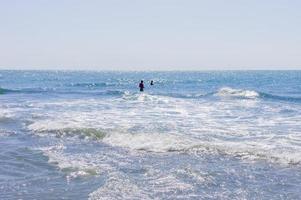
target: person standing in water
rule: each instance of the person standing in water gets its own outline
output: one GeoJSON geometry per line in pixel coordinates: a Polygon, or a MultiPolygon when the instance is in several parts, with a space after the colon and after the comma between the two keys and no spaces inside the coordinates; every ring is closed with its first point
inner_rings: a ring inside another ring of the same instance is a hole
{"type": "Polygon", "coordinates": [[[139,85],[140,91],[141,92],[145,91],[144,90],[144,84],[142,79],[139,85]]]}
{"type": "Polygon", "coordinates": [[[153,80],[151,80],[150,85],[153,86],[154,85],[153,80]]]}

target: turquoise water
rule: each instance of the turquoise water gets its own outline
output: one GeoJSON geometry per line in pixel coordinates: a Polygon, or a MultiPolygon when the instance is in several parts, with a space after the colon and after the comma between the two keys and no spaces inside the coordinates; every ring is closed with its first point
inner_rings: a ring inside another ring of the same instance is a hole
{"type": "Polygon", "coordinates": [[[0,71],[0,199],[300,199],[301,191],[301,71],[230,71],[208,72],[100,72],[74,71],[0,71]],[[139,92],[138,87],[140,80],[145,80],[145,92],[139,92]],[[150,80],[154,80],[155,86],[149,86],[150,80]]]}

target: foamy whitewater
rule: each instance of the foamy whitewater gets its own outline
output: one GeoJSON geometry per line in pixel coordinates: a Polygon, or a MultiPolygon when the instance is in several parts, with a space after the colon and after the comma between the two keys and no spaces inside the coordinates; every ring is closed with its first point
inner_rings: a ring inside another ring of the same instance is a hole
{"type": "Polygon", "coordinates": [[[301,195],[301,71],[232,71],[210,72],[92,72],[80,71],[76,72],[60,71],[0,71],[0,199],[196,199],[300,199],[301,195]],[[145,80],[145,91],[140,93],[137,87],[140,80],[145,80]],[[154,79],[154,87],[148,84],[154,79]]]}

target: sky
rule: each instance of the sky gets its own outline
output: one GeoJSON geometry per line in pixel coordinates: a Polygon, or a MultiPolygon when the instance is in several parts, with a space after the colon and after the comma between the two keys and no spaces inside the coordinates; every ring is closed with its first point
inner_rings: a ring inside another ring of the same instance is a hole
{"type": "Polygon", "coordinates": [[[116,70],[219,70],[236,69],[240,70],[255,69],[301,69],[301,0],[295,0],[25,0],[0,0],[0,69],[25,69],[116,70]]]}

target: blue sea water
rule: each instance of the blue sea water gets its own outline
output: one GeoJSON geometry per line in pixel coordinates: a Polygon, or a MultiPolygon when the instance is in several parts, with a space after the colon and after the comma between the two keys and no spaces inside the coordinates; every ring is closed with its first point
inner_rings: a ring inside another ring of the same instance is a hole
{"type": "Polygon", "coordinates": [[[0,71],[0,199],[187,199],[301,199],[301,71],[235,71],[191,72],[106,72],[72,71],[0,71]],[[145,80],[145,92],[139,92],[138,86],[140,80],[145,80]],[[149,86],[150,80],[154,80],[155,86],[149,86]]]}

